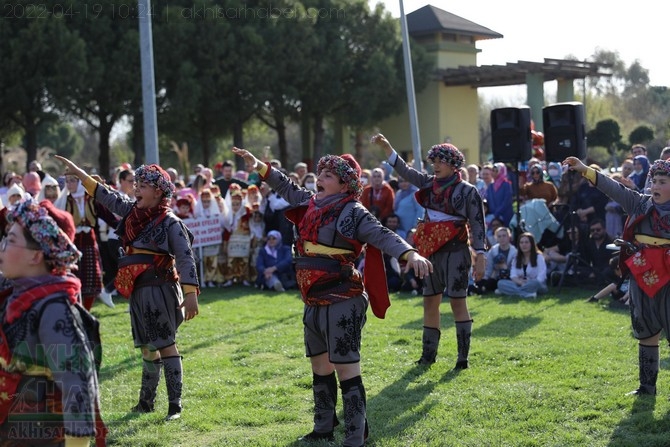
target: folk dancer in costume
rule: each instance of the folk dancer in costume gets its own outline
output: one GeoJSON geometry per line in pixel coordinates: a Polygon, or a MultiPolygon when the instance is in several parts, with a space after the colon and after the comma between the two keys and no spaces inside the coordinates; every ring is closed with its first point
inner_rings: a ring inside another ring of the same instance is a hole
{"type": "Polygon", "coordinates": [[[339,422],[336,417],[337,383],[338,378],[344,403],[345,433],[344,446],[362,446],[367,438],[366,395],[361,375],[360,362],[361,332],[366,320],[366,313],[369,298],[375,316],[383,318],[389,303],[380,250],[407,262],[421,278],[432,270],[430,262],[421,256],[399,236],[384,227],[359,201],[362,190],[360,179],[360,167],[352,156],[326,155],[319,160],[317,168],[317,192],[300,187],[269,164],[264,164],[245,149],[232,148],[234,153],[244,158],[246,164],[259,171],[262,179],[294,207],[286,215],[297,227],[296,256],[295,261],[298,286],[305,304],[303,322],[306,354],[310,359],[313,375],[314,417],[313,431],[301,439],[308,440],[334,440],[333,429],[339,422]],[[364,278],[353,265],[366,244],[367,259],[364,278]]]}
{"type": "Polygon", "coordinates": [[[639,388],[628,394],[641,395],[655,395],[657,377],[659,369],[659,345],[661,330],[670,341],[670,308],[667,302],[670,297],[670,161],[656,160],[649,170],[648,177],[651,181],[650,193],[637,192],[585,165],[576,157],[568,157],[563,163],[572,170],[578,172],[597,188],[619,204],[629,216],[624,226],[623,239],[631,245],[627,247],[621,247],[619,267],[623,276],[630,271],[630,282],[629,286],[631,318],[633,334],[638,341],[639,371],[639,388]]]}
{"type": "Polygon", "coordinates": [[[234,183],[229,186],[226,198],[226,204],[230,212],[225,216],[224,231],[224,245],[226,249],[227,260],[224,271],[224,277],[226,280],[223,286],[228,287],[232,286],[235,282],[241,283],[245,286],[250,286],[255,279],[255,266],[253,272],[250,263],[253,238],[249,225],[253,210],[244,204],[244,193],[240,186],[234,183]],[[249,245],[241,252],[246,253],[244,256],[235,256],[236,253],[230,251],[231,236],[241,236],[240,241],[249,245]]]}
{"type": "Polygon", "coordinates": [[[107,306],[113,308],[114,304],[110,295],[101,295],[103,287],[102,266],[98,241],[98,217],[109,221],[114,226],[115,218],[95,203],[94,198],[88,194],[78,178],[71,175],[66,175],[66,188],[55,202],[56,207],[67,212],[73,216],[76,227],[75,244],[82,254],[75,274],[82,281],[82,298],[84,307],[90,311],[96,298],[100,298],[107,306]]]}
{"type": "Polygon", "coordinates": [[[433,165],[434,175],[425,174],[410,167],[399,156],[385,137],[379,134],[372,137],[372,142],[384,150],[389,162],[400,176],[419,188],[416,194],[417,200],[426,210],[424,222],[418,225],[414,239],[415,245],[423,256],[428,256],[435,268],[433,274],[424,280],[423,350],[418,364],[429,365],[435,362],[441,337],[440,324],[440,306],[443,296],[449,298],[455,321],[458,353],[455,369],[464,369],[468,367],[470,344],[473,321],[467,305],[467,291],[472,262],[469,241],[476,252],[474,271],[474,281],[482,280],[485,268],[485,229],[482,199],[476,188],[461,179],[459,169],[464,165],[464,157],[456,147],[450,144],[440,144],[432,146],[427,157],[433,165]]]}
{"type": "Polygon", "coordinates": [[[0,242],[0,266],[3,282],[0,294],[0,446],[88,446],[91,438],[95,437],[97,446],[104,446],[107,431],[100,417],[99,406],[99,388],[94,351],[82,321],[83,307],[76,307],[81,289],[81,281],[68,272],[77,264],[81,254],[71,240],[75,233],[74,222],[69,214],[54,207],[51,202],[45,201],[40,204],[34,199],[29,198],[12,209],[9,214],[10,227],[7,234],[0,242]]]}
{"type": "MultiPolygon", "coordinates": [[[[221,246],[220,242],[219,244],[210,245],[203,247],[204,278],[201,282],[207,287],[214,287],[223,282],[223,278],[218,267],[218,257],[221,246]]],[[[196,204],[195,209],[195,219],[217,219],[220,223],[220,230],[219,234],[223,234],[224,224],[224,216],[214,198],[210,189],[205,189],[201,192],[200,199],[196,204]]]]}
{"type": "Polygon", "coordinates": [[[119,269],[115,284],[118,292],[130,300],[131,325],[135,346],[141,349],[143,360],[142,382],[138,404],[133,408],[134,412],[144,413],[153,411],[157,388],[162,369],[165,377],[169,406],[166,421],[180,418],[183,375],[182,360],[176,344],[176,332],[182,321],[194,318],[198,313],[198,300],[199,287],[196,264],[191,247],[193,236],[186,226],[170,209],[169,202],[174,192],[174,187],[167,172],[157,165],[143,165],[135,170],[135,197],[132,201],[119,192],[97,182],[76,165],[64,157],[54,156],[67,166],[68,173],[80,179],[88,192],[98,202],[112,212],[123,217],[117,229],[126,254],[119,259],[119,269]]]}

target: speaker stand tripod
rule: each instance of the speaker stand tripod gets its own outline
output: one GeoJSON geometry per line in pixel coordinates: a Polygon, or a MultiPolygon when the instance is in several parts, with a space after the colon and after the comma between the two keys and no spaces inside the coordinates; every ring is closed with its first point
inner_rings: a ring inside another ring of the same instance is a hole
{"type": "Polygon", "coordinates": [[[562,271],[558,284],[557,291],[560,293],[565,278],[571,270],[577,275],[577,268],[580,264],[586,266],[590,264],[580,257],[577,248],[577,242],[581,239],[582,235],[576,232],[577,228],[575,221],[576,211],[574,211],[572,201],[572,187],[573,177],[577,174],[573,171],[568,171],[568,185],[569,197],[568,201],[569,207],[569,213],[567,217],[570,219],[570,223],[568,236],[571,242],[571,249],[567,256],[565,266],[562,271]]]}
{"type": "Polygon", "coordinates": [[[516,180],[514,185],[513,183],[513,189],[515,192],[516,209],[515,213],[516,217],[516,225],[514,233],[514,239],[518,244],[518,239],[521,234],[526,231],[526,227],[525,220],[522,220],[520,207],[521,209],[520,191],[521,187],[520,183],[521,179],[520,174],[520,163],[518,160],[514,163],[515,167],[516,180]]]}
{"type": "MultiPolygon", "coordinates": [[[[580,257],[575,248],[569,253],[567,254],[565,266],[561,274],[560,279],[557,286],[557,292],[560,293],[562,286],[566,276],[572,271],[577,275],[577,268],[580,264],[588,267],[588,263],[584,259],[580,257]]],[[[574,240],[572,243],[574,247],[574,240]]]]}

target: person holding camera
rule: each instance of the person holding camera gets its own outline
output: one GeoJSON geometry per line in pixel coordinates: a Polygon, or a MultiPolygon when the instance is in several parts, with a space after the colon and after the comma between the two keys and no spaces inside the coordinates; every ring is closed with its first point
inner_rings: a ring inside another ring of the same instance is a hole
{"type": "Polygon", "coordinates": [[[473,291],[480,294],[484,294],[489,293],[495,290],[500,279],[509,279],[512,262],[517,253],[517,248],[511,243],[512,233],[508,227],[498,227],[495,231],[495,238],[497,243],[491,247],[487,253],[486,258],[486,268],[483,279],[477,282],[473,291]]]}

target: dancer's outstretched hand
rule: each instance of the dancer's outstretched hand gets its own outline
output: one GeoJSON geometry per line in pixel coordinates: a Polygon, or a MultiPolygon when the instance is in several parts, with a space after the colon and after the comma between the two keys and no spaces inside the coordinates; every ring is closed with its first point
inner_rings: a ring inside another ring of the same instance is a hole
{"type": "Polygon", "coordinates": [[[581,173],[585,172],[588,169],[587,166],[582,163],[578,158],[574,157],[570,156],[572,157],[568,157],[563,161],[563,165],[567,166],[570,170],[575,171],[581,173]]]}
{"type": "Polygon", "coordinates": [[[243,158],[247,167],[251,167],[256,170],[262,163],[262,161],[255,157],[252,153],[245,149],[235,147],[231,148],[233,153],[243,158]]]}
{"type": "Polygon", "coordinates": [[[77,176],[81,181],[88,175],[85,171],[78,167],[75,163],[64,157],[57,155],[52,156],[59,161],[59,162],[65,166],[65,170],[64,175],[73,175],[77,176]]]}
{"type": "Polygon", "coordinates": [[[393,152],[393,148],[389,142],[384,135],[380,134],[375,134],[371,139],[371,143],[381,147],[384,151],[387,158],[391,156],[393,152]]]}

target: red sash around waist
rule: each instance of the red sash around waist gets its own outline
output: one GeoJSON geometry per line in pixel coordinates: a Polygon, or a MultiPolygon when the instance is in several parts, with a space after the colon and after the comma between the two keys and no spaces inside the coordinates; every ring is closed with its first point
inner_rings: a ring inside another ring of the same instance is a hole
{"type": "Polygon", "coordinates": [[[670,250],[666,248],[656,247],[646,247],[630,256],[625,262],[640,288],[651,298],[664,286],[670,281],[670,250]]]}
{"type": "Polygon", "coordinates": [[[465,225],[454,221],[444,221],[442,222],[421,222],[417,225],[414,237],[415,245],[420,255],[427,258],[438,250],[451,240],[455,240],[467,243],[467,229],[465,225]]]}

